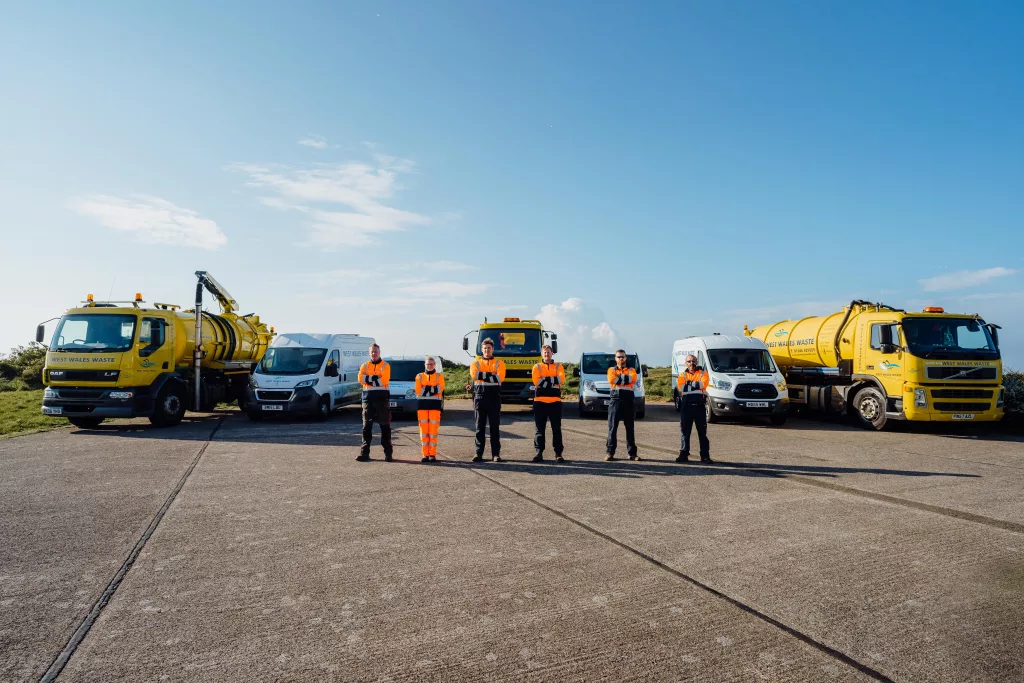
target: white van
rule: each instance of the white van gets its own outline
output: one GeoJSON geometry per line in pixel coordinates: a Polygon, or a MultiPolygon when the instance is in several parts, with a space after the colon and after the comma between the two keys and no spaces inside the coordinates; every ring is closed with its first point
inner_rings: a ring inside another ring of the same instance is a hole
{"type": "Polygon", "coordinates": [[[773,425],[785,424],[788,413],[789,396],[785,380],[779,371],[763,341],[753,337],[715,334],[710,336],[691,336],[674,342],[672,352],[672,379],[673,397],[676,409],[680,409],[680,398],[676,389],[678,375],[685,370],[686,355],[695,355],[699,366],[708,371],[710,381],[706,406],[708,421],[714,422],[721,418],[751,416],[768,417],[773,425]]]}
{"type": "MultiPolygon", "coordinates": [[[[391,368],[390,383],[390,408],[393,413],[416,413],[418,400],[415,394],[415,379],[417,374],[425,371],[425,355],[403,355],[385,357],[391,368]]],[[[443,375],[443,370],[440,356],[432,355],[436,362],[435,370],[443,375]]],[[[442,396],[442,412],[444,401],[442,396]]]]}
{"type": "Polygon", "coordinates": [[[369,347],[376,340],[354,334],[284,333],[277,335],[250,377],[245,410],[251,420],[258,421],[267,415],[284,414],[311,414],[324,421],[335,408],[361,401],[361,387],[358,377],[360,365],[369,359],[369,347]]]}
{"type": "MultiPolygon", "coordinates": [[[[615,354],[602,352],[584,352],[581,356],[578,367],[574,369],[573,375],[580,378],[579,397],[579,413],[581,417],[602,412],[607,413],[610,402],[610,386],[607,379],[607,370],[615,365],[615,354]]],[[[643,419],[645,415],[645,391],[643,379],[648,376],[648,369],[640,363],[638,354],[627,354],[627,366],[638,371],[637,382],[634,389],[636,419],[643,419]]]]}

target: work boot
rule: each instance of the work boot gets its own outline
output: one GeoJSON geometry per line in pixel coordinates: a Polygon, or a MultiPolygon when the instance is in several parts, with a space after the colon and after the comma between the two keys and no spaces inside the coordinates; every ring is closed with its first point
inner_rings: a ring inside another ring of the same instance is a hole
{"type": "Polygon", "coordinates": [[[496,455],[492,456],[492,461],[495,462],[502,462],[502,457],[501,459],[500,455],[496,455]]]}
{"type": "Polygon", "coordinates": [[[472,462],[483,462],[483,456],[479,454],[472,459],[472,462]]]}
{"type": "Polygon", "coordinates": [[[561,454],[557,455],[556,456],[556,463],[564,463],[565,461],[561,454]]]}
{"type": "Polygon", "coordinates": [[[436,462],[436,456],[429,456],[430,463],[431,462],[436,462]]]}
{"type": "Polygon", "coordinates": [[[713,463],[713,461],[710,457],[709,455],[705,455],[700,458],[700,462],[703,464],[709,464],[713,463]]]}
{"type": "Polygon", "coordinates": [[[384,457],[384,460],[388,462],[392,461],[393,459],[392,454],[388,453],[386,453],[384,457]]]}
{"type": "Polygon", "coordinates": [[[675,462],[680,463],[684,463],[688,462],[688,454],[680,453],[676,459],[675,458],[675,462]]]}
{"type": "Polygon", "coordinates": [[[608,453],[605,458],[605,461],[614,461],[615,459],[614,454],[610,453],[608,453]]]}
{"type": "Polygon", "coordinates": [[[630,457],[629,455],[629,460],[634,461],[638,461],[642,459],[637,455],[631,455],[630,457]]]}
{"type": "Polygon", "coordinates": [[[367,454],[361,454],[355,459],[358,461],[364,462],[370,460],[370,456],[367,454]]]}
{"type": "Polygon", "coordinates": [[[423,456],[421,459],[421,463],[425,463],[430,461],[430,457],[428,456],[423,456]]]}
{"type": "Polygon", "coordinates": [[[535,456],[532,460],[532,462],[536,463],[543,462],[544,459],[541,453],[539,453],[535,455],[535,456]]]}

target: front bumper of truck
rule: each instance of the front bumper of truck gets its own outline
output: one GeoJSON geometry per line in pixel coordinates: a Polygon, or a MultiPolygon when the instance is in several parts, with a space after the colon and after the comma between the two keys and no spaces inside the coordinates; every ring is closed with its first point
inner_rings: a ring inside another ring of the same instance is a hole
{"type": "Polygon", "coordinates": [[[151,415],[154,408],[154,398],[149,387],[98,387],[53,386],[45,388],[41,413],[55,417],[127,418],[151,415]]]}

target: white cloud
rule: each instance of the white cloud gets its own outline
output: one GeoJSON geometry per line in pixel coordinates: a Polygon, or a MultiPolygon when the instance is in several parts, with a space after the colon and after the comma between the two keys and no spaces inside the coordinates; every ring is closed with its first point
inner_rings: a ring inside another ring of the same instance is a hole
{"type": "Polygon", "coordinates": [[[306,138],[299,140],[297,144],[318,149],[326,149],[328,146],[327,140],[323,136],[315,135],[311,135],[306,138]]]}
{"type": "Polygon", "coordinates": [[[628,348],[626,342],[618,331],[606,321],[603,312],[586,304],[582,298],[572,297],[558,304],[546,304],[535,317],[542,322],[545,329],[558,333],[559,357],[566,359],[576,359],[583,351],[613,351],[618,347],[628,348]]]}
{"type": "Polygon", "coordinates": [[[396,291],[416,296],[456,298],[463,298],[482,293],[494,286],[490,284],[476,283],[463,283],[451,281],[426,281],[397,287],[396,291]]]}
{"type": "Polygon", "coordinates": [[[259,201],[265,205],[284,210],[300,211],[310,218],[307,244],[329,250],[345,246],[358,246],[376,243],[382,234],[407,230],[413,227],[430,224],[433,220],[427,216],[386,205],[401,187],[398,181],[400,175],[411,173],[416,165],[408,159],[376,155],[377,165],[354,161],[337,164],[320,164],[304,167],[280,165],[232,164],[228,169],[245,174],[249,177],[248,185],[273,191],[277,196],[261,197],[259,201]],[[330,205],[341,206],[344,210],[331,209],[330,205]]]}
{"type": "Polygon", "coordinates": [[[1018,271],[1001,266],[971,271],[960,271],[919,280],[922,287],[925,291],[946,291],[966,288],[984,284],[994,279],[1015,274],[1018,271]]]}
{"type": "Polygon", "coordinates": [[[226,244],[227,238],[215,221],[200,217],[197,212],[183,208],[160,198],[143,195],[134,195],[129,199],[100,195],[95,195],[73,201],[72,207],[77,213],[94,219],[106,227],[120,231],[134,233],[139,241],[214,250],[226,244]]]}

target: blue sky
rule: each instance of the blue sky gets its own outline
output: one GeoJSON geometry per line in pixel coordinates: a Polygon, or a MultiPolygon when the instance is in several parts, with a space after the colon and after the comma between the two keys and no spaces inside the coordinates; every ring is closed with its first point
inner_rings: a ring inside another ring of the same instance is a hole
{"type": "Polygon", "coordinates": [[[343,3],[24,3],[4,7],[0,23],[0,192],[5,257],[0,286],[15,297],[0,328],[0,350],[31,340],[36,322],[58,315],[89,292],[124,299],[141,290],[148,300],[190,303],[195,269],[211,270],[242,304],[282,331],[356,332],[377,337],[385,352],[433,352],[460,358],[461,337],[484,317],[540,315],[563,339],[561,356],[623,344],[653,364],[667,364],[673,338],[831,312],[855,297],[905,307],[933,305],[980,314],[1000,325],[1008,364],[1024,367],[1022,247],[1024,243],[1024,5],[1017,2],[558,2],[401,2],[381,0],[343,3]]]}

